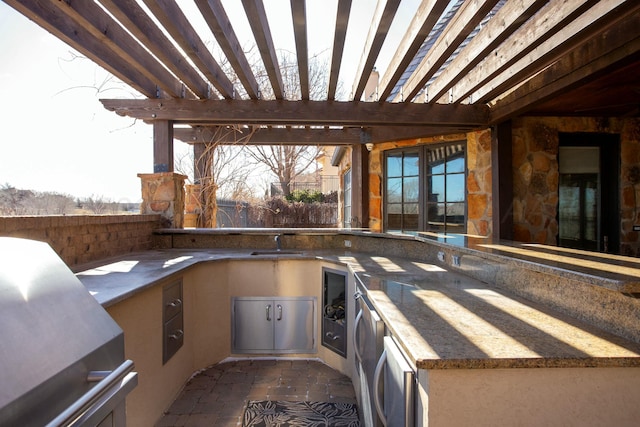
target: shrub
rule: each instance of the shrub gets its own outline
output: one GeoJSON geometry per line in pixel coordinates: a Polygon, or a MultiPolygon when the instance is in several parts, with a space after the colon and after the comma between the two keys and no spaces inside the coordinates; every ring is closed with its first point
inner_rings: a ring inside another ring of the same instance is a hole
{"type": "Polygon", "coordinates": [[[319,203],[324,201],[324,196],[321,192],[316,190],[303,189],[301,190],[295,190],[286,197],[287,202],[294,202],[313,203],[317,202],[319,203]]]}

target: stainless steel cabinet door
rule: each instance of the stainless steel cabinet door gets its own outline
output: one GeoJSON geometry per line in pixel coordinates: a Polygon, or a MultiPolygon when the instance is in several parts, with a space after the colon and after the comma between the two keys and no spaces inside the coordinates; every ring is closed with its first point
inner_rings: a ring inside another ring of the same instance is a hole
{"type": "Polygon", "coordinates": [[[233,352],[259,351],[269,351],[273,349],[274,338],[273,313],[273,301],[261,299],[244,299],[239,298],[234,299],[233,314],[232,348],[233,352]]]}
{"type": "Polygon", "coordinates": [[[315,342],[315,337],[317,329],[315,317],[316,297],[283,297],[276,299],[257,297],[238,297],[232,299],[232,353],[307,353],[316,351],[315,342]]]}
{"type": "Polygon", "coordinates": [[[293,299],[289,300],[275,300],[275,350],[282,351],[302,351],[306,352],[312,350],[314,346],[314,305],[312,299],[293,299]]]}

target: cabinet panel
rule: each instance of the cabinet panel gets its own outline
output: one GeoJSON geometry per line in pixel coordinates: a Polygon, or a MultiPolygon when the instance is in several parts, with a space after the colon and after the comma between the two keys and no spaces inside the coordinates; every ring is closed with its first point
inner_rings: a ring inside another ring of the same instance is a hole
{"type": "Polygon", "coordinates": [[[257,350],[267,351],[273,349],[274,333],[272,320],[273,318],[273,301],[271,300],[238,298],[234,300],[233,315],[233,352],[257,350]]]}
{"type": "Polygon", "coordinates": [[[315,319],[316,299],[312,297],[298,297],[271,299],[260,297],[237,297],[232,299],[232,353],[304,353],[315,352],[315,337],[317,328],[315,319]]]}
{"type": "Polygon", "coordinates": [[[293,300],[275,300],[275,342],[274,346],[276,350],[293,350],[307,351],[314,348],[313,344],[314,305],[312,299],[297,299],[293,300]]]}

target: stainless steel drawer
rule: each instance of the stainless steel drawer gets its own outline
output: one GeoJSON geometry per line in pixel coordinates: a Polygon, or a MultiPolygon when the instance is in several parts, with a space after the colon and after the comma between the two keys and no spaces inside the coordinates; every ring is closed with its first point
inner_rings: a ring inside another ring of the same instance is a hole
{"type": "Polygon", "coordinates": [[[184,337],[183,317],[179,314],[164,324],[163,351],[163,363],[166,363],[179,349],[183,345],[184,337]]]}
{"type": "Polygon", "coordinates": [[[163,338],[162,342],[163,348],[163,365],[180,349],[183,344],[184,338],[183,311],[183,298],[182,279],[165,286],[163,289],[163,338]]]}
{"type": "Polygon", "coordinates": [[[324,317],[323,320],[323,334],[322,341],[323,345],[331,348],[344,357],[346,354],[345,325],[334,320],[324,317]]]}
{"type": "Polygon", "coordinates": [[[182,282],[181,280],[168,285],[163,289],[163,305],[164,309],[163,318],[165,322],[173,317],[182,311],[183,300],[182,299],[182,282]]]}

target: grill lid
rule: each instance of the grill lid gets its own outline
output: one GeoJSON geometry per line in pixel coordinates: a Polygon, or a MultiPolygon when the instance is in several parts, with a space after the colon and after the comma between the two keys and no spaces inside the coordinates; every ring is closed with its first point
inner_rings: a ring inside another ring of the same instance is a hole
{"type": "Polygon", "coordinates": [[[124,361],[124,343],[123,332],[117,324],[97,302],[53,250],[45,243],[22,239],[0,237],[0,311],[2,318],[0,329],[0,423],[9,420],[16,420],[28,413],[43,412],[44,419],[50,419],[93,386],[86,381],[88,372],[97,370],[112,371],[124,361]],[[36,404],[39,411],[33,411],[36,404]]]}

